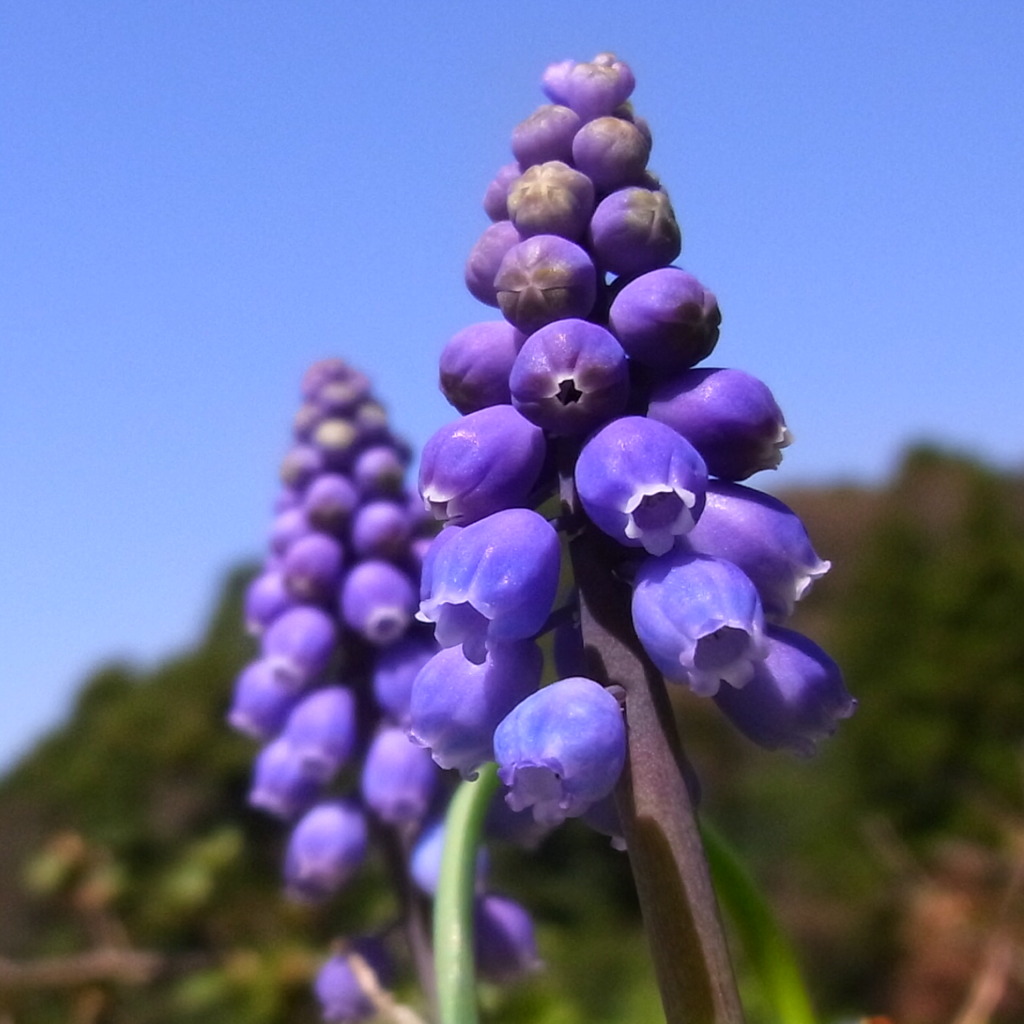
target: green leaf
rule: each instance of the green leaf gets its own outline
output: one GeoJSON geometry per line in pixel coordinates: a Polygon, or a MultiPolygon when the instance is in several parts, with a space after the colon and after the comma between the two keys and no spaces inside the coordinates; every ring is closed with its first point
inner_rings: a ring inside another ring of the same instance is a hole
{"type": "Polygon", "coordinates": [[[764,999],[771,1011],[772,1019],[782,1024],[816,1024],[816,1019],[794,950],[778,924],[771,909],[736,853],[717,831],[704,821],[701,828],[705,851],[719,901],[734,927],[734,931],[762,989],[764,999]]]}

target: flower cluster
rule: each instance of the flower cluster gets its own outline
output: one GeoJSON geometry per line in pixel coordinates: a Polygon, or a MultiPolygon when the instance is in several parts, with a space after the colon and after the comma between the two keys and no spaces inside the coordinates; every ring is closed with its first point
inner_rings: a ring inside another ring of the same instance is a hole
{"type": "MultiPolygon", "coordinates": [[[[281,465],[281,480],[264,565],[245,594],[246,625],[259,644],[259,655],[238,677],[228,718],[231,726],[263,743],[255,764],[249,803],[288,822],[291,829],[283,866],[287,893],[297,901],[325,903],[355,875],[376,843],[386,855],[401,891],[406,915],[433,896],[439,864],[439,825],[452,787],[426,750],[408,739],[413,680],[439,649],[429,630],[414,620],[423,555],[436,528],[404,483],[409,450],[390,433],[384,409],[372,396],[367,378],[336,358],[315,363],[305,374],[291,447],[281,465]]],[[[380,936],[357,936],[326,962],[315,986],[327,1021],[359,1020],[376,1012],[366,973],[388,979],[391,957],[380,936]]],[[[522,907],[481,889],[478,911],[482,973],[504,979],[534,965],[532,926],[522,907]]],[[[511,660],[500,671],[514,670],[511,660]]]]}
{"type": "Polygon", "coordinates": [[[608,538],[607,586],[626,578],[632,585],[631,624],[647,656],[667,679],[710,697],[746,735],[762,745],[808,752],[855,708],[834,662],[812,642],[784,627],[795,602],[830,565],[817,556],[798,517],[781,502],[739,482],[778,465],[791,435],[767,385],[741,370],[702,366],[718,343],[721,315],[715,295],[676,261],[682,238],[668,194],[648,168],[652,132],[628,102],[635,82],[629,67],[609,53],[589,62],[566,61],[548,67],[541,84],[549,100],[512,131],[513,162],[501,168],[484,195],[484,208],[491,221],[469,253],[464,276],[470,292],[502,316],[472,324],[451,337],[440,358],[440,388],[461,417],[437,431],[424,448],[419,483],[425,509],[445,525],[425,556],[418,618],[433,623],[440,650],[420,671],[412,687],[410,731],[440,763],[471,775],[484,760],[496,759],[508,804],[547,824],[603,810],[627,754],[623,717],[616,694],[585,674],[587,638],[571,619],[573,588],[565,586],[566,538],[586,532],[608,538]],[[557,625],[555,680],[546,684],[537,640],[557,625]],[[541,515],[554,494],[562,496],[561,515],[541,515]]]}

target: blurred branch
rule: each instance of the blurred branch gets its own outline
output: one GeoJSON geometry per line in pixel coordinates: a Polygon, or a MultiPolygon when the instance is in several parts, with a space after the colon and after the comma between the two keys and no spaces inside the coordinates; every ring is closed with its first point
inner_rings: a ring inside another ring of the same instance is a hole
{"type": "Polygon", "coordinates": [[[20,962],[0,957],[0,993],[49,988],[72,988],[106,981],[138,985],[150,982],[169,967],[168,958],[156,953],[118,948],[99,948],[85,953],[20,962]]]}
{"type": "Polygon", "coordinates": [[[988,942],[981,968],[976,976],[962,1008],[955,1018],[952,1024],[986,1024],[1003,999],[1018,953],[1018,945],[1013,932],[1012,912],[1024,889],[1024,843],[1016,836],[1018,852],[1000,909],[998,923],[988,942]]]}
{"type": "Polygon", "coordinates": [[[380,984],[376,974],[364,958],[355,952],[348,952],[346,958],[360,987],[369,999],[380,1020],[389,1024],[424,1024],[423,1019],[410,1008],[397,1002],[380,984]]]}

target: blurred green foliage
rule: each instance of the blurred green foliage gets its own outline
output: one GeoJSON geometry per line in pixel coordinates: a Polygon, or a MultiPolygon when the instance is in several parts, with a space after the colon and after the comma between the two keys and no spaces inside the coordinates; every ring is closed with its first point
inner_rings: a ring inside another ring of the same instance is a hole
{"type": "MultiPolygon", "coordinates": [[[[1012,866],[1010,852],[1021,831],[1021,743],[1024,718],[1024,483],[967,459],[922,446],[910,451],[890,485],[875,490],[843,485],[781,494],[805,519],[819,551],[835,565],[800,609],[795,624],[823,644],[843,667],[861,708],[813,761],[759,751],[734,734],[709,703],[674,693],[681,731],[704,788],[704,811],[740,850],[803,956],[822,1017],[902,1009],[901,1024],[916,1024],[913,982],[923,954],[907,937],[918,894],[937,882],[934,866],[953,839],[991,858],[990,886],[997,896],[1012,866]]],[[[150,671],[109,665],[87,680],[67,721],[0,783],[0,956],[24,963],[79,956],[100,946],[151,952],[160,960],[151,980],[0,992],[0,1018],[35,1024],[72,1020],[135,1024],[184,1024],[225,1019],[242,1024],[314,1021],[307,981],[334,936],[361,929],[390,904],[382,866],[373,864],[323,913],[287,905],[277,883],[284,829],[245,807],[253,746],[222,725],[234,677],[254,651],[241,628],[241,595],[250,571],[241,569],[227,579],[205,634],[192,650],[150,671]]],[[[548,969],[513,992],[485,989],[482,998],[489,1021],[573,1024],[658,1020],[659,1012],[625,857],[578,823],[569,823],[532,854],[505,848],[492,850],[493,884],[532,907],[548,969]]],[[[969,956],[949,986],[954,1008],[971,981],[969,956]]],[[[992,1022],[1022,1019],[1012,985],[992,1022]]],[[[750,993],[752,1024],[765,1023],[739,950],[740,979],[750,993]]]]}

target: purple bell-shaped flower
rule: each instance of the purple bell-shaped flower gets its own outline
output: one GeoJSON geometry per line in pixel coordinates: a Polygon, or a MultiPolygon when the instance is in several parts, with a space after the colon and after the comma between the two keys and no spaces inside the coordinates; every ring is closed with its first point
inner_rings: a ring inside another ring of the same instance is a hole
{"type": "Polygon", "coordinates": [[[685,539],[685,546],[695,552],[725,559],[737,565],[753,582],[758,592],[766,618],[773,622],[782,622],[792,613],[794,605],[810,588],[814,581],[829,570],[830,562],[818,558],[800,518],[781,501],[767,494],[740,484],[713,480],[708,486],[706,505],[701,519],[685,539]]]}
{"type": "Polygon", "coordinates": [[[325,671],[335,650],[337,631],[333,619],[319,608],[303,605],[286,610],[273,621],[262,637],[261,648],[263,657],[272,661],[281,679],[296,689],[301,689],[325,671]]]}
{"type": "Polygon", "coordinates": [[[435,540],[438,550],[429,554],[422,578],[424,595],[417,618],[435,623],[435,637],[442,648],[461,644],[467,659],[482,664],[489,643],[532,638],[543,627],[555,601],[560,570],[560,547],[556,531],[543,517],[527,509],[506,509],[463,528],[446,538],[447,529],[435,540]]]}
{"type": "MultiPolygon", "coordinates": [[[[439,883],[445,838],[445,823],[443,819],[426,826],[416,841],[411,852],[409,864],[411,878],[423,893],[430,896],[435,894],[439,883]]],[[[476,879],[478,887],[482,886],[487,873],[488,863],[486,848],[481,846],[478,851],[476,863],[476,879]]]]}
{"type": "Polygon", "coordinates": [[[664,556],[647,558],[638,569],[632,605],[633,623],[645,650],[665,677],[686,684],[698,695],[714,695],[723,682],[738,688],[748,682],[766,651],[763,612],[755,587],[748,577],[730,562],[677,549],[664,556]]]}
{"type": "Polygon", "coordinates": [[[287,892],[294,899],[318,902],[329,898],[347,882],[364,861],[368,843],[368,830],[363,812],[353,803],[340,801],[317,804],[297,822],[290,836],[285,856],[284,872],[287,892]]]}
{"type": "Polygon", "coordinates": [[[342,583],[339,605],[343,621],[372,644],[383,647],[394,642],[402,636],[411,621],[416,609],[416,597],[414,585],[407,575],[390,563],[377,559],[371,559],[360,563],[347,574],[342,583]]]}
{"type": "Polygon", "coordinates": [[[284,611],[296,604],[296,600],[285,585],[284,577],[280,571],[267,569],[252,580],[246,590],[244,608],[245,624],[247,632],[254,636],[260,636],[273,620],[284,611]]]}
{"type": "Polygon", "coordinates": [[[497,984],[505,984],[522,979],[524,975],[538,970],[542,965],[537,949],[533,923],[528,911],[516,901],[493,893],[488,893],[479,898],[474,907],[474,932],[476,965],[482,977],[497,984]]]}
{"type": "Polygon", "coordinates": [[[395,825],[411,824],[422,821],[427,814],[438,783],[438,771],[428,752],[410,741],[404,730],[397,727],[384,727],[377,734],[372,742],[364,760],[361,778],[361,790],[364,801],[382,821],[395,825]]]}
{"type": "Polygon", "coordinates": [[[803,635],[789,629],[769,626],[767,632],[768,644],[767,655],[755,668],[753,676],[741,690],[722,688],[715,697],[717,705],[745,735],[756,743],[770,749],[787,748],[803,756],[814,754],[818,741],[833,734],[839,721],[853,715],[857,702],[846,690],[839,667],[823,650],[803,635]]]}
{"type": "Polygon", "coordinates": [[[671,548],[678,537],[690,531],[703,510],[706,475],[704,464],[692,445],[671,428],[644,417],[628,416],[612,421],[590,438],[581,451],[575,470],[576,489],[586,514],[603,531],[623,545],[644,548],[649,554],[663,554],[671,548]]]}
{"type": "Polygon", "coordinates": [[[356,1024],[374,1017],[377,1013],[377,1008],[371,996],[373,991],[387,988],[393,970],[390,958],[379,940],[366,938],[344,944],[346,948],[332,955],[318,971],[314,984],[314,988],[323,1021],[327,1024],[356,1024]],[[370,972],[370,979],[363,979],[361,969],[370,972]]]}
{"type": "Polygon", "coordinates": [[[674,428],[691,442],[705,460],[710,475],[728,480],[742,480],[761,470],[777,468],[782,459],[782,449],[790,444],[791,438],[780,409],[767,385],[751,375],[736,369],[700,367],[686,371],[657,386],[652,393],[647,415],[674,428]]]}
{"type": "Polygon", "coordinates": [[[536,821],[551,824],[584,814],[587,808],[611,792],[621,773],[627,749],[623,714],[615,697],[597,682],[584,677],[573,677],[552,683],[526,698],[500,723],[494,734],[494,748],[499,777],[509,790],[506,799],[513,811],[531,807],[536,821]]]}
{"type": "Polygon", "coordinates": [[[297,757],[287,740],[279,738],[261,749],[254,763],[253,776],[248,799],[250,805],[285,820],[292,819],[306,810],[319,798],[323,788],[323,781],[317,776],[309,772],[301,758],[297,757]]]}
{"type": "Polygon", "coordinates": [[[536,483],[545,459],[546,447],[542,431],[509,405],[495,405],[469,414],[436,432],[423,448],[419,478],[419,487],[425,506],[437,519],[467,525],[501,509],[524,504],[536,483]]]}
{"type": "Polygon", "coordinates": [[[438,646],[432,637],[410,633],[392,645],[380,651],[374,665],[372,680],[373,695],[378,705],[393,723],[404,726],[408,724],[413,683],[420,670],[438,651],[438,646]]]}
{"type": "Polygon", "coordinates": [[[357,738],[356,704],[354,695],[349,688],[340,686],[325,686],[303,697],[289,715],[282,736],[291,747],[294,756],[303,763],[308,774],[326,781],[332,779],[353,754],[357,738]]]}
{"type": "Polygon", "coordinates": [[[228,723],[236,730],[259,740],[269,740],[280,731],[296,701],[297,695],[295,689],[282,680],[273,661],[268,659],[261,659],[249,664],[239,675],[236,681],[232,703],[227,716],[228,723]]]}
{"type": "Polygon", "coordinates": [[[434,760],[441,768],[458,770],[464,777],[473,777],[480,765],[493,759],[493,733],[500,721],[518,704],[538,688],[543,659],[540,649],[531,640],[491,645],[483,662],[476,664],[466,659],[460,647],[445,648],[428,661],[415,679],[411,697],[409,735],[413,741],[429,749],[434,760]]]}

